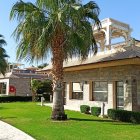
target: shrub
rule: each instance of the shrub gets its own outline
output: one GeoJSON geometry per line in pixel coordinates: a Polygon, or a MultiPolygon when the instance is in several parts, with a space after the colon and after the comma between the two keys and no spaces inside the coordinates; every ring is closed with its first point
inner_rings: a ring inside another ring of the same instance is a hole
{"type": "Polygon", "coordinates": [[[22,101],[26,102],[24,101],[32,101],[32,96],[1,96],[0,98],[0,102],[11,102],[22,101]]]}
{"type": "Polygon", "coordinates": [[[112,120],[117,120],[125,122],[130,122],[131,115],[131,111],[122,110],[110,109],[109,108],[108,113],[109,118],[114,119],[112,120]]]}
{"type": "Polygon", "coordinates": [[[140,112],[132,112],[131,117],[131,122],[134,123],[140,123],[140,112]]]}
{"type": "Polygon", "coordinates": [[[99,116],[101,112],[101,107],[91,107],[91,114],[95,116],[99,116]]]}
{"type": "Polygon", "coordinates": [[[109,109],[108,110],[108,117],[114,120],[117,120],[125,122],[140,123],[140,112],[129,111],[123,110],[109,109]]]}
{"type": "Polygon", "coordinates": [[[114,120],[116,120],[116,110],[114,109],[108,109],[107,113],[109,118],[110,118],[114,120]]]}
{"type": "Polygon", "coordinates": [[[81,113],[89,114],[90,108],[90,106],[86,105],[81,105],[80,108],[81,113]]]}

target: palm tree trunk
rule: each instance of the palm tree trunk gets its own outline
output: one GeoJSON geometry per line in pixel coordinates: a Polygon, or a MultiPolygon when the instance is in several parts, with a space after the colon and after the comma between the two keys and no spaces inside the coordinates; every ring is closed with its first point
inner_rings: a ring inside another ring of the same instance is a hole
{"type": "Polygon", "coordinates": [[[63,89],[63,46],[62,44],[64,40],[63,33],[62,35],[60,29],[57,29],[56,32],[55,37],[52,42],[52,53],[53,57],[52,62],[53,66],[52,70],[53,76],[53,100],[52,117],[50,117],[54,120],[65,120],[67,119],[67,115],[65,115],[63,101],[63,97],[62,93],[63,89]]]}

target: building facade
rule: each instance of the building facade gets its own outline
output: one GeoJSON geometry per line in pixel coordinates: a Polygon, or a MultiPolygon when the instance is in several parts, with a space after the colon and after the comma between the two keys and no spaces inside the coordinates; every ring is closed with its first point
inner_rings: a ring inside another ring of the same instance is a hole
{"type": "MultiPolygon", "coordinates": [[[[64,81],[65,85],[64,92],[64,101],[66,105],[69,109],[76,110],[80,110],[80,105],[98,106],[102,108],[102,114],[107,114],[107,110],[111,108],[121,109],[133,111],[140,111],[140,41],[135,39],[131,37],[131,32],[132,30],[129,25],[119,21],[109,18],[102,20],[102,28],[99,32],[96,27],[93,27],[94,31],[94,36],[98,45],[98,53],[95,55],[89,55],[86,61],[81,61],[76,58],[72,59],[67,62],[64,62],[64,81]]],[[[51,70],[52,66],[50,63],[50,65],[38,72],[38,73],[42,73],[47,74],[51,70]]]]}
{"type": "Polygon", "coordinates": [[[36,69],[37,68],[33,67],[22,69],[17,67],[17,64],[13,66],[11,63],[10,66],[5,75],[4,77],[1,73],[0,78],[0,96],[8,96],[6,95],[15,96],[32,96],[32,94],[31,83],[32,79],[37,79],[42,80],[47,78],[47,75],[42,74],[38,74],[36,73],[36,69]]]}

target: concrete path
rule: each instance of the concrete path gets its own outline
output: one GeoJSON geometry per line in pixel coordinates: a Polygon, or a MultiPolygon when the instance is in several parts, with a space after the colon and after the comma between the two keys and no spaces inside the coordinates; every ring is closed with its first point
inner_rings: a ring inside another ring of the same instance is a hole
{"type": "MultiPolygon", "coordinates": [[[[78,108],[78,105],[77,107],[73,106],[70,106],[64,105],[64,109],[67,110],[80,111],[80,104],[78,108]]],[[[43,105],[52,107],[54,105],[51,103],[44,103],[43,105]]],[[[40,103],[37,105],[42,105],[40,103]]]]}
{"type": "Polygon", "coordinates": [[[25,133],[18,129],[4,122],[0,121],[0,140],[35,140],[35,139],[25,133]]]}

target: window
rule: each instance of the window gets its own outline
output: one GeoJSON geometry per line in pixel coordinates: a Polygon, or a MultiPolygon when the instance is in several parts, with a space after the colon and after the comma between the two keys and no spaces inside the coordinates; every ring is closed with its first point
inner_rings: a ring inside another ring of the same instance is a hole
{"type": "Polygon", "coordinates": [[[0,94],[6,94],[6,82],[2,82],[4,83],[0,83],[0,94]]]}
{"type": "Polygon", "coordinates": [[[117,85],[117,93],[116,91],[117,99],[117,109],[122,109],[123,111],[124,107],[124,91],[123,82],[119,81],[118,80],[116,87],[117,85]]]}
{"type": "Polygon", "coordinates": [[[93,97],[94,101],[100,101],[107,102],[108,94],[108,83],[107,82],[103,82],[97,81],[99,82],[94,82],[93,87],[93,97]]]}
{"type": "Polygon", "coordinates": [[[83,84],[79,82],[74,82],[76,83],[72,83],[72,99],[76,99],[81,100],[83,99],[83,84]]]}

